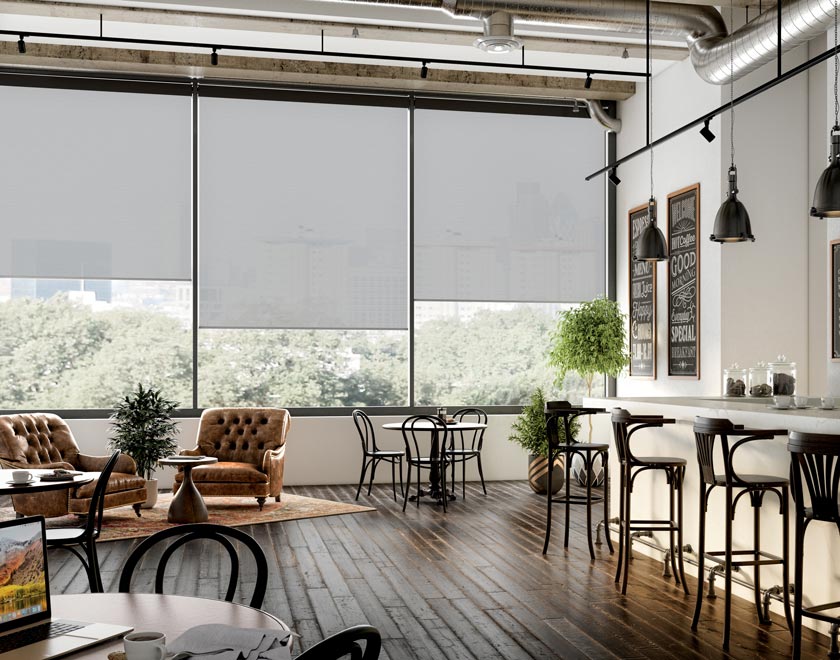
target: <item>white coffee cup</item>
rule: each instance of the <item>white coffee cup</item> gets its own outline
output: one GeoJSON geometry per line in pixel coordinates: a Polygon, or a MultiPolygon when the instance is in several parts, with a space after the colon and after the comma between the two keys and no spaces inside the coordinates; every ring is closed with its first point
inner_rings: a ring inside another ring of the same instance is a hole
{"type": "Polygon", "coordinates": [[[31,480],[32,476],[30,471],[26,470],[14,470],[12,473],[12,480],[16,483],[26,483],[31,480]]]}
{"type": "Polygon", "coordinates": [[[774,398],[775,407],[781,409],[788,409],[791,404],[791,397],[787,395],[775,395],[774,398]]]}
{"type": "Polygon", "coordinates": [[[160,632],[146,631],[128,633],[124,638],[124,644],[126,660],[163,660],[166,655],[165,634],[160,632]]]}

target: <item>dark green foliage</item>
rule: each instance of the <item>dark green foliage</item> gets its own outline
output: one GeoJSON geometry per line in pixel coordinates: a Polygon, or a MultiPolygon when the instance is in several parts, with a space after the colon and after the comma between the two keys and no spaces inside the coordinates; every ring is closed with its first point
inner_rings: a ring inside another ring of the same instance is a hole
{"type": "MultiPolygon", "coordinates": [[[[529,404],[523,408],[522,412],[511,426],[512,431],[508,439],[522,446],[531,455],[547,455],[548,442],[544,409],[546,400],[542,388],[537,388],[531,395],[529,404]]],[[[576,419],[571,422],[572,435],[576,438],[580,427],[576,419]]],[[[565,430],[563,424],[558,424],[558,431],[561,442],[565,442],[565,430]]]]}

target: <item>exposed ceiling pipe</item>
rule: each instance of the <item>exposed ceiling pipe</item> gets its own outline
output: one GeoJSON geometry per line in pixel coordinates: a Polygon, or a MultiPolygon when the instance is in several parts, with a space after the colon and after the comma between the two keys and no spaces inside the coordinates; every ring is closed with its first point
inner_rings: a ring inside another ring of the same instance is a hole
{"type": "Polygon", "coordinates": [[[621,132],[622,123],[620,119],[611,117],[606,112],[600,102],[590,99],[583,100],[586,104],[591,118],[596,121],[609,131],[616,133],[621,132]]]}

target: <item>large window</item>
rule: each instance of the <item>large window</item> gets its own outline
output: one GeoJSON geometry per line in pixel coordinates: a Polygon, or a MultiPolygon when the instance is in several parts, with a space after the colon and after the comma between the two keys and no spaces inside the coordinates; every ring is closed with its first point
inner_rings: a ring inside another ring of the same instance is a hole
{"type": "Polygon", "coordinates": [[[418,99],[416,109],[403,97],[354,97],[338,94],[239,90],[207,84],[191,99],[188,85],[88,84],[88,90],[0,85],[9,130],[5,146],[11,157],[0,161],[0,217],[5,219],[0,249],[0,409],[107,409],[139,381],[160,389],[183,406],[270,405],[298,408],[430,405],[520,405],[538,385],[552,396],[581,397],[583,388],[573,380],[559,393],[544,359],[558,312],[605,290],[604,197],[600,183],[584,184],[583,175],[603,163],[604,135],[594,123],[549,107],[541,114],[499,105],[477,107],[418,99]]]}

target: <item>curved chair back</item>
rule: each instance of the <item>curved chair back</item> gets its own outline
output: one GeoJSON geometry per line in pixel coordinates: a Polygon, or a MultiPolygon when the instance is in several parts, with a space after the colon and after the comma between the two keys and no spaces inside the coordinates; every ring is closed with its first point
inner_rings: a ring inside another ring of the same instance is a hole
{"type": "Polygon", "coordinates": [[[364,454],[369,454],[378,450],[376,443],[374,428],[369,416],[363,410],[357,409],[352,412],[353,420],[359,434],[364,454]]]}
{"type": "Polygon", "coordinates": [[[793,432],[789,434],[788,449],[791,455],[791,468],[794,498],[798,515],[805,516],[806,504],[810,504],[808,518],[835,523],[840,530],[840,470],[840,435],[793,432]],[[804,501],[806,487],[809,502],[804,501]]]}
{"type": "Polygon", "coordinates": [[[106,490],[112,473],[121,453],[118,449],[113,452],[103,469],[100,473],[90,501],[89,510],[85,523],[85,536],[92,541],[99,537],[101,530],[106,490]]]}
{"type": "Polygon", "coordinates": [[[336,660],[349,656],[351,660],[377,660],[380,654],[381,646],[381,636],[377,629],[368,625],[357,625],[337,633],[314,645],[298,656],[296,660],[336,660]],[[363,652],[360,642],[365,641],[365,647],[363,652]]]}
{"type": "Polygon", "coordinates": [[[428,446],[432,446],[431,456],[436,456],[440,459],[444,458],[441,449],[447,445],[447,428],[445,422],[439,417],[431,415],[417,415],[406,418],[403,422],[401,430],[405,445],[406,457],[409,461],[416,458],[423,457],[425,453],[422,448],[428,446]],[[432,444],[428,442],[429,435],[432,435],[432,444]],[[436,430],[430,430],[430,426],[436,430]]]}
{"type": "Polygon", "coordinates": [[[570,402],[566,401],[547,401],[545,405],[546,430],[548,443],[549,447],[557,447],[561,444],[569,444],[575,442],[574,438],[568,437],[572,434],[565,431],[571,427],[572,412],[574,408],[570,402]],[[561,439],[560,431],[558,425],[562,425],[563,431],[563,439],[561,439]]]}
{"type": "Polygon", "coordinates": [[[660,428],[665,424],[675,424],[675,419],[666,419],[660,415],[633,415],[627,410],[615,407],[612,411],[611,419],[615,444],[620,464],[633,463],[636,459],[632,452],[630,439],[635,432],[644,428],[660,428]]]}
{"type": "Polygon", "coordinates": [[[253,593],[250,603],[251,607],[260,608],[267,588],[268,566],[264,552],[253,537],[238,529],[209,523],[180,525],[160,531],[142,541],[131,553],[127,559],[122,571],[119,582],[119,592],[129,593],[133,574],[144,554],[159,543],[169,539],[175,538],[162,553],[159,560],[155,580],[155,593],[163,594],[163,580],[167,563],[175,551],[180,547],[191,541],[199,539],[208,539],[219,542],[228,552],[231,568],[225,600],[231,602],[234,596],[239,574],[239,558],[231,539],[239,542],[250,550],[256,563],[257,574],[253,593]]]}
{"type": "MultiPolygon", "coordinates": [[[[488,418],[486,412],[479,408],[472,407],[470,408],[463,408],[456,411],[452,416],[459,422],[469,422],[482,424],[486,424],[488,418]]],[[[485,429],[477,429],[473,431],[458,431],[461,439],[461,449],[469,448],[475,451],[481,451],[483,446],[483,438],[485,429]]],[[[453,440],[455,435],[453,432],[453,440]]]]}

